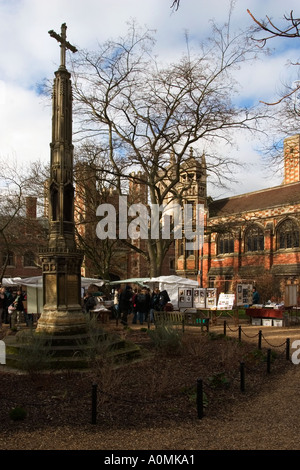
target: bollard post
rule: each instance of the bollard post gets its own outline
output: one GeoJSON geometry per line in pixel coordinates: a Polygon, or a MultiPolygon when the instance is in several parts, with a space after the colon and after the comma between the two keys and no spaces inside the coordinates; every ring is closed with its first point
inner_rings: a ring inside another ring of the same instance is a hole
{"type": "Polygon", "coordinates": [[[271,367],[271,349],[268,349],[267,354],[267,373],[270,373],[271,367]]]}
{"type": "Polygon", "coordinates": [[[224,320],[224,336],[226,336],[226,320],[224,320]]]}
{"type": "Polygon", "coordinates": [[[258,345],[258,349],[261,350],[262,342],[262,330],[259,330],[259,336],[258,345]]]}
{"type": "Polygon", "coordinates": [[[240,386],[241,392],[244,392],[245,390],[245,377],[244,362],[240,362],[240,386]]]}
{"type": "Polygon", "coordinates": [[[241,324],[238,329],[239,331],[239,342],[241,342],[241,333],[242,331],[241,324]]]}
{"type": "Polygon", "coordinates": [[[92,389],[92,424],[96,424],[97,418],[97,384],[93,384],[92,389]]]}
{"type": "Polygon", "coordinates": [[[290,338],[287,338],[286,341],[286,359],[289,360],[290,360],[290,338]]]}
{"type": "Polygon", "coordinates": [[[203,418],[203,383],[201,379],[198,379],[197,382],[197,410],[198,418],[201,419],[203,418]]]}

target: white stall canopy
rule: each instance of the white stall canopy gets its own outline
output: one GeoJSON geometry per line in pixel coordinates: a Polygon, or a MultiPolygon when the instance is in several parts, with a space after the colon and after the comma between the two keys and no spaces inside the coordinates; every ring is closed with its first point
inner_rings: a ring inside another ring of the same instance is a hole
{"type": "MultiPolygon", "coordinates": [[[[12,278],[3,278],[2,281],[2,285],[6,287],[21,286],[29,286],[38,288],[42,288],[43,284],[42,280],[42,276],[34,276],[36,277],[22,278],[18,277],[12,278]]],[[[92,284],[94,284],[98,286],[99,287],[105,284],[107,281],[99,279],[93,278],[89,278],[81,277],[81,287],[85,288],[92,284]]]]}
{"type": "Polygon", "coordinates": [[[166,290],[170,298],[170,302],[175,310],[179,309],[178,296],[178,288],[183,287],[187,288],[191,288],[199,287],[198,281],[174,275],[168,276],[160,276],[155,278],[151,278],[144,283],[151,288],[158,284],[160,291],[166,290]]]}
{"type": "MultiPolygon", "coordinates": [[[[26,286],[27,294],[27,313],[41,313],[43,306],[43,281],[42,276],[34,276],[36,277],[22,278],[18,277],[12,278],[2,278],[2,285],[5,287],[26,286]]],[[[92,284],[96,285],[100,287],[105,284],[106,281],[98,279],[81,277],[81,287],[85,289],[87,288],[92,284]]]]}
{"type": "Polygon", "coordinates": [[[167,291],[174,309],[178,309],[178,287],[187,287],[191,288],[198,287],[198,281],[174,275],[168,276],[163,276],[148,278],[132,278],[110,282],[109,284],[113,286],[115,285],[128,284],[136,284],[136,285],[148,287],[153,290],[157,286],[161,291],[165,290],[167,291]]]}

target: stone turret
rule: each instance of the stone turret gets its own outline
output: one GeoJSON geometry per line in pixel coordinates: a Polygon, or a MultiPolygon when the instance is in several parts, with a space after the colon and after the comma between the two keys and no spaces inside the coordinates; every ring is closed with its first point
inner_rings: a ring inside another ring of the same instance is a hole
{"type": "Polygon", "coordinates": [[[288,184],[298,182],[300,181],[300,134],[286,138],[284,141],[284,184],[288,184]]]}

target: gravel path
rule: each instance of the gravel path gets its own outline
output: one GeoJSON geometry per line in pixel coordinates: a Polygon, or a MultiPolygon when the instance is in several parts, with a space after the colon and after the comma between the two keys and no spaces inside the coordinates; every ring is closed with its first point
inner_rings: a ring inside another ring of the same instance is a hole
{"type": "Polygon", "coordinates": [[[198,422],[188,425],[172,427],[172,423],[166,427],[150,429],[141,427],[133,430],[107,432],[103,433],[97,426],[89,425],[83,428],[66,427],[45,432],[41,429],[37,432],[16,431],[13,435],[8,436],[4,434],[0,435],[0,449],[16,449],[16,442],[21,441],[23,449],[74,450],[201,450],[300,450],[300,443],[298,438],[300,425],[299,391],[300,385],[300,368],[295,366],[286,372],[282,377],[270,382],[255,399],[240,402],[234,406],[229,416],[221,421],[204,418],[198,422]]]}

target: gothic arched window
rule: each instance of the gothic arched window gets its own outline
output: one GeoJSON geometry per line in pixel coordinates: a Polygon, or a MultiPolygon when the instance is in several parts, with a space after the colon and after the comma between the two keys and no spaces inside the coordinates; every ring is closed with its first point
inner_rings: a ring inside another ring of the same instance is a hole
{"type": "Polygon", "coordinates": [[[32,267],[36,266],[35,261],[35,256],[33,252],[29,251],[28,251],[24,253],[24,267],[32,267]]]}
{"type": "Polygon", "coordinates": [[[13,252],[12,251],[8,251],[8,252],[2,254],[2,265],[13,266],[15,265],[15,257],[13,252]]]}
{"type": "Polygon", "coordinates": [[[282,223],[278,226],[277,237],[277,249],[285,249],[299,247],[299,227],[297,223],[290,219],[287,219],[282,223]]]}
{"type": "Polygon", "coordinates": [[[260,227],[256,226],[253,226],[247,230],[245,237],[245,251],[253,252],[254,251],[260,251],[264,250],[264,235],[263,231],[260,227]]]}
{"type": "Polygon", "coordinates": [[[223,234],[218,237],[218,254],[233,253],[234,251],[234,238],[232,234],[233,233],[225,233],[227,234],[223,234]]]}

